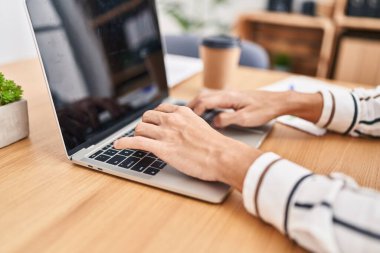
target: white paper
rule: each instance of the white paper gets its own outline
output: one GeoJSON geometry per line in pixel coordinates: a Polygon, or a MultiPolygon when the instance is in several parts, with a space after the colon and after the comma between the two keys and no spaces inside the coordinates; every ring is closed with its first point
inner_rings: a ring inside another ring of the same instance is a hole
{"type": "Polygon", "coordinates": [[[171,88],[193,76],[203,71],[203,64],[201,60],[197,58],[186,57],[184,56],[166,54],[165,57],[166,75],[167,73],[168,83],[169,87],[171,88]]]}
{"type": "Polygon", "coordinates": [[[284,91],[293,90],[298,92],[307,93],[315,93],[322,90],[343,90],[348,91],[349,89],[339,86],[328,83],[317,79],[304,76],[292,76],[290,77],[270,85],[262,88],[263,90],[272,91],[284,91]]]}

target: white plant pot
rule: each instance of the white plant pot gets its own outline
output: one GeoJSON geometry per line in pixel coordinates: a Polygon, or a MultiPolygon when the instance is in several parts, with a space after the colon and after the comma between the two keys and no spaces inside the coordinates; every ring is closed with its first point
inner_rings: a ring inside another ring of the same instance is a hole
{"type": "Polygon", "coordinates": [[[29,134],[29,124],[28,117],[27,100],[19,100],[21,101],[14,102],[0,107],[0,148],[2,148],[18,141],[28,136],[29,134]]]}

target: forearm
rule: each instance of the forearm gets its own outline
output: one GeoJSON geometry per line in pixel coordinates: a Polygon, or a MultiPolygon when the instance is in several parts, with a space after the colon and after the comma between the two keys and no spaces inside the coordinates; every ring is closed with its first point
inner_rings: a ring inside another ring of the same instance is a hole
{"type": "Polygon", "coordinates": [[[283,159],[272,153],[266,153],[257,159],[248,171],[244,184],[243,192],[244,204],[247,211],[269,223],[304,247],[315,252],[378,252],[380,248],[380,232],[379,228],[380,218],[378,214],[380,210],[380,194],[359,188],[353,180],[342,175],[321,176],[312,174],[312,172],[300,166],[283,159]]]}
{"type": "Polygon", "coordinates": [[[286,115],[292,115],[306,120],[315,123],[317,123],[321,116],[323,108],[323,98],[321,93],[308,94],[291,91],[287,92],[283,92],[282,95],[283,98],[277,102],[280,104],[279,109],[279,116],[286,115]]]}
{"type": "MultiPolygon", "coordinates": [[[[273,100],[277,104],[273,104],[273,111],[276,115],[273,116],[277,117],[283,115],[293,115],[315,123],[319,120],[322,111],[323,105],[322,95],[320,93],[312,94],[307,94],[290,91],[275,94],[277,98],[273,100]]],[[[219,180],[232,186],[241,192],[243,188],[243,182],[249,168],[255,160],[257,160],[263,153],[256,149],[243,145],[237,145],[237,148],[224,148],[229,150],[225,155],[221,157],[222,162],[220,162],[220,176],[219,180]]]]}
{"type": "Polygon", "coordinates": [[[299,93],[291,91],[282,93],[281,98],[277,101],[275,107],[278,114],[274,116],[291,115],[296,116],[311,122],[321,127],[338,133],[347,134],[354,136],[371,137],[380,137],[380,86],[375,89],[370,90],[362,89],[357,89],[351,92],[341,89],[327,90],[312,94],[299,93]]]}
{"type": "Polygon", "coordinates": [[[225,152],[221,155],[218,161],[217,172],[218,177],[218,181],[225,183],[233,187],[239,191],[242,192],[244,180],[246,176],[247,172],[250,167],[263,153],[259,150],[253,148],[249,146],[234,140],[228,143],[228,146],[224,147],[225,152]]]}

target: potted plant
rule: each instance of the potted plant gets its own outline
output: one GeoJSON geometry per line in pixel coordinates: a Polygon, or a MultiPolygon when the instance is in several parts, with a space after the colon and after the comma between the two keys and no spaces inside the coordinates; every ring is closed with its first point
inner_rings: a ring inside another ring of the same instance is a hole
{"type": "Polygon", "coordinates": [[[22,139],[29,135],[29,125],[28,118],[27,101],[22,99],[23,90],[20,86],[16,85],[14,81],[6,79],[2,73],[0,73],[0,149],[22,139]]]}
{"type": "Polygon", "coordinates": [[[291,57],[287,54],[281,53],[274,55],[273,65],[273,69],[279,71],[287,72],[291,72],[292,68],[292,61],[291,57]]]}

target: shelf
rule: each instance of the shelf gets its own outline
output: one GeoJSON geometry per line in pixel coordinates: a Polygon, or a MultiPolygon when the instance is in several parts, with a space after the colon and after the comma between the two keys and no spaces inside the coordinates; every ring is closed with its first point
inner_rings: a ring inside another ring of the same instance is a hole
{"type": "Polygon", "coordinates": [[[333,25],[329,18],[323,17],[315,17],[298,14],[283,13],[269,12],[255,12],[241,15],[240,18],[247,21],[251,21],[264,23],[277,25],[297,27],[303,28],[326,29],[333,29],[333,25]]]}
{"type": "Polygon", "coordinates": [[[357,17],[343,16],[339,16],[337,17],[336,18],[336,22],[339,27],[348,29],[357,30],[379,31],[380,31],[380,19],[363,17],[357,17]]]}
{"type": "Polygon", "coordinates": [[[333,79],[355,83],[363,83],[377,85],[380,81],[380,44],[378,41],[370,40],[363,38],[345,37],[341,40],[338,53],[336,69],[333,79]]]}
{"type": "Polygon", "coordinates": [[[332,51],[335,31],[334,23],[328,18],[322,17],[307,16],[298,14],[267,12],[255,12],[241,15],[235,28],[235,33],[243,39],[255,42],[264,47],[272,57],[280,53],[284,53],[290,56],[294,61],[293,70],[295,73],[326,78],[328,74],[332,51]]]}
{"type": "Polygon", "coordinates": [[[380,31],[380,19],[375,18],[363,17],[359,17],[347,16],[346,14],[347,0],[337,0],[335,8],[335,19],[334,17],[337,27],[339,28],[364,31],[380,31]]]}
{"type": "Polygon", "coordinates": [[[333,63],[331,77],[337,80],[376,85],[380,79],[379,68],[380,68],[379,61],[380,52],[379,41],[374,35],[380,33],[380,19],[365,17],[346,16],[347,4],[348,0],[338,0],[336,1],[334,18],[337,29],[335,51],[335,55],[333,63]]]}

